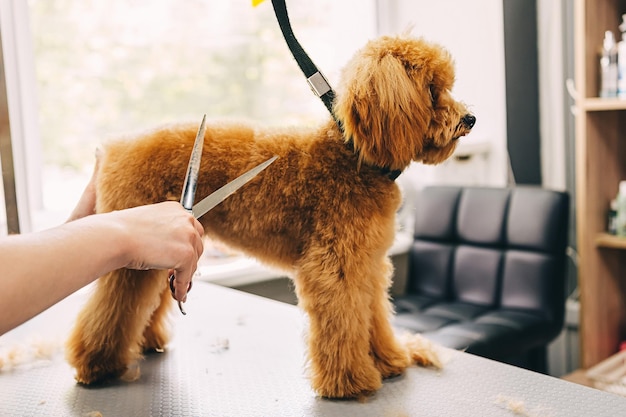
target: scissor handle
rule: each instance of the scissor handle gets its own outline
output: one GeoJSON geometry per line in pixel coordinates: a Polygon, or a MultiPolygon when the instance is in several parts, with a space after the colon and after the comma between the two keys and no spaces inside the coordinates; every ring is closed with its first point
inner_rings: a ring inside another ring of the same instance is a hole
{"type": "MultiPolygon", "coordinates": [[[[172,296],[173,297],[174,297],[175,291],[174,284],[175,276],[176,275],[172,274],[169,277],[169,285],[172,296]]],[[[177,301],[180,310],[183,315],[186,315],[186,311],[183,308],[182,302],[181,301],[177,301]]],[[[187,291],[188,292],[190,291],[192,287],[193,281],[190,281],[187,291]]]]}

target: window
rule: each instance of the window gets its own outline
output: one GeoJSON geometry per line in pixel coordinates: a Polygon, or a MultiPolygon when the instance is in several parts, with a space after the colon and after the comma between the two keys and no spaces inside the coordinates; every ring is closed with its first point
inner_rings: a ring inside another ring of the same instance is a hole
{"type": "MultiPolygon", "coordinates": [[[[111,137],[174,121],[199,121],[205,112],[210,118],[247,118],[267,124],[310,124],[328,116],[325,107],[311,92],[284,41],[269,0],[254,8],[249,0],[154,0],[150,1],[126,0],[91,1],[79,0],[0,0],[0,16],[3,37],[9,40],[5,58],[12,61],[7,74],[7,83],[13,82],[9,105],[12,115],[13,142],[19,144],[16,173],[19,193],[23,196],[19,209],[28,213],[30,221],[21,231],[43,229],[63,222],[77,201],[91,173],[96,147],[111,137]]],[[[308,1],[287,0],[293,31],[312,58],[333,84],[341,67],[353,52],[375,34],[374,0],[308,1]]]]}
{"type": "MultiPolygon", "coordinates": [[[[4,35],[13,48],[14,81],[21,85],[10,112],[19,107],[21,129],[13,131],[13,141],[25,141],[22,163],[30,168],[19,167],[15,176],[22,176],[20,192],[29,195],[20,211],[29,210],[31,224],[23,229],[41,229],[62,222],[77,200],[93,166],[95,147],[112,137],[173,121],[199,120],[205,112],[212,118],[226,117],[247,118],[269,124],[313,123],[326,115],[326,110],[311,92],[283,40],[269,0],[254,8],[249,0],[156,0],[152,1],[112,0],[105,2],[77,0],[0,0],[4,35]]],[[[316,63],[332,82],[348,57],[374,33],[374,1],[349,0],[339,5],[331,0],[306,1],[287,1],[294,32],[316,63]]]]}

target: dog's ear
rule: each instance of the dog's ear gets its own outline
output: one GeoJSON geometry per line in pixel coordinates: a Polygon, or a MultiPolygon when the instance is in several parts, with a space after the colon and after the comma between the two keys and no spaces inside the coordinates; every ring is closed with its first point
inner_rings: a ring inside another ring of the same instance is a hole
{"type": "Polygon", "coordinates": [[[343,71],[334,108],[335,114],[343,126],[347,140],[352,140],[363,162],[392,169],[403,169],[421,152],[426,132],[432,115],[432,102],[429,82],[425,81],[427,75],[416,66],[403,61],[398,55],[387,50],[372,46],[370,42],[363,50],[359,51],[343,71]]]}

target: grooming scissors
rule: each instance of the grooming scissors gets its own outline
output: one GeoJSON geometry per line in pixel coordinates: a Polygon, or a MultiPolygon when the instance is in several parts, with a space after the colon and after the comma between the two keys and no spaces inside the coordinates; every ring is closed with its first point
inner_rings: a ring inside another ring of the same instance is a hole
{"type": "MultiPolygon", "coordinates": [[[[193,206],[198,179],[203,147],[204,143],[206,115],[204,115],[200,126],[198,130],[187,169],[180,201],[181,205],[198,219],[228,197],[266,168],[279,157],[275,156],[249,170],[212,193],[197,204],[193,206]]],[[[169,276],[169,286],[173,297],[175,292],[174,287],[174,273],[169,276]]],[[[182,314],[187,315],[182,306],[181,300],[177,303],[182,314]]],[[[191,281],[188,290],[191,288],[191,281]]]]}

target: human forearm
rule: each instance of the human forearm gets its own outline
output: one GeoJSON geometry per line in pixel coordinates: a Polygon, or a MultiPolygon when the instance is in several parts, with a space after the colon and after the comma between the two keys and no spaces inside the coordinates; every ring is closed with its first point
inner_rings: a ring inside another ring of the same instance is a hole
{"type": "Polygon", "coordinates": [[[203,250],[202,237],[203,230],[199,222],[177,202],[166,202],[85,217],[43,232],[0,239],[0,265],[4,267],[0,280],[0,334],[29,319],[105,273],[124,267],[134,269],[172,269],[175,275],[175,298],[184,302],[191,279],[203,250]]]}
{"type": "Polygon", "coordinates": [[[29,319],[107,272],[124,266],[127,262],[124,244],[123,232],[110,216],[103,215],[95,217],[87,217],[43,232],[10,237],[0,240],[0,263],[3,267],[4,272],[0,278],[1,285],[3,289],[0,293],[0,334],[29,319]]]}

